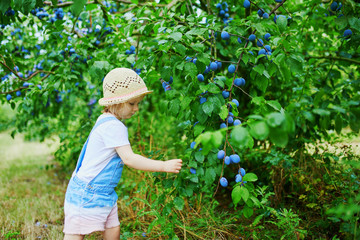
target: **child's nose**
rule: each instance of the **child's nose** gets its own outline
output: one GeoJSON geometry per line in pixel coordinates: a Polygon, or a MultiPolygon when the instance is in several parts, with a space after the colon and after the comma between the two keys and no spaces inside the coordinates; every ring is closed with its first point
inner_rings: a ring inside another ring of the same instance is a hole
{"type": "Polygon", "coordinates": [[[134,111],[138,111],[139,109],[138,105],[134,105],[133,109],[134,111]]]}

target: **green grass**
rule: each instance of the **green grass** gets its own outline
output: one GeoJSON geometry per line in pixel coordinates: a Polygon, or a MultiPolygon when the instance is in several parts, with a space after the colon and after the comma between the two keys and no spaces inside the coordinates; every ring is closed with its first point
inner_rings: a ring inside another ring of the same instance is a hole
{"type": "Polygon", "coordinates": [[[13,140],[8,131],[0,133],[0,152],[2,153],[0,169],[0,237],[7,239],[35,239],[39,237],[43,239],[62,239],[62,224],[63,214],[62,209],[64,192],[66,187],[64,183],[60,181],[54,170],[45,170],[46,166],[52,166],[52,162],[51,153],[56,147],[58,143],[50,142],[45,143],[29,142],[24,142],[21,135],[17,135],[13,140]]]}

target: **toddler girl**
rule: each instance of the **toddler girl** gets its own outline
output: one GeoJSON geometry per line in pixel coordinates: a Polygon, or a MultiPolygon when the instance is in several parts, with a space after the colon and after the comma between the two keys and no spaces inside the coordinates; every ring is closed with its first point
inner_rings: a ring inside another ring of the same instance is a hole
{"type": "Polygon", "coordinates": [[[102,115],[99,116],[81,152],[75,169],[69,182],[66,193],[64,206],[65,218],[64,228],[65,240],[74,239],[83,239],[85,235],[95,231],[103,231],[104,239],[120,239],[120,224],[118,219],[117,206],[117,195],[114,189],[117,185],[120,179],[124,164],[133,168],[146,171],[179,173],[182,165],[182,159],[175,159],[166,161],[152,160],[137,154],[133,153],[132,149],[129,142],[127,128],[120,120],[128,119],[138,111],[138,105],[144,96],[152,92],[148,90],[143,80],[133,70],[124,68],[116,68],[108,73],[104,79],[103,84],[103,91],[104,97],[99,100],[99,104],[105,107],[102,115]]]}

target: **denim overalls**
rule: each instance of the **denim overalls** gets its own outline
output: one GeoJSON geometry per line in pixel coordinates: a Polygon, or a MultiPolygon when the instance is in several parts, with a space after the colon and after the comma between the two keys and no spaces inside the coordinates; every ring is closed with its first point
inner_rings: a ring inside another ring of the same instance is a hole
{"type": "Polygon", "coordinates": [[[88,183],[81,180],[76,175],[80,168],[83,160],[91,133],[101,124],[105,122],[114,120],[119,121],[116,117],[106,117],[98,121],[93,128],[84,146],[83,147],[76,166],[75,175],[71,179],[68,185],[65,197],[65,203],[78,207],[79,215],[88,211],[82,211],[81,208],[102,208],[102,211],[106,209],[110,212],[117,202],[118,197],[114,189],[117,185],[120,179],[124,165],[120,157],[116,154],[98,175],[88,183]]]}

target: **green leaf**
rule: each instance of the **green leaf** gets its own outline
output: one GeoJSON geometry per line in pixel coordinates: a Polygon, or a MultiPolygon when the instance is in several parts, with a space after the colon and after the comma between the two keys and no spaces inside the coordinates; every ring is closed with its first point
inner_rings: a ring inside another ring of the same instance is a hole
{"type": "Polygon", "coordinates": [[[266,103],[275,109],[275,110],[280,111],[282,108],[279,102],[275,100],[268,100],[270,101],[266,101],[266,103]]]}
{"type": "Polygon", "coordinates": [[[110,70],[111,66],[108,61],[95,61],[91,68],[90,66],[89,72],[91,76],[95,79],[100,79],[104,77],[107,71],[108,72],[110,70]]]}
{"type": "Polygon", "coordinates": [[[195,124],[194,131],[194,136],[197,136],[202,133],[205,128],[205,126],[203,125],[197,124],[196,126],[195,124]]]}
{"type": "Polygon", "coordinates": [[[360,19],[357,19],[359,18],[352,16],[354,17],[349,18],[349,23],[351,28],[356,29],[359,31],[360,27],[360,19]]]}
{"type": "Polygon", "coordinates": [[[205,178],[204,176],[205,181],[207,184],[211,184],[214,183],[216,177],[216,173],[214,169],[215,168],[207,168],[205,174],[205,178]]]}
{"type": "Polygon", "coordinates": [[[210,56],[208,54],[204,53],[201,53],[197,55],[197,61],[199,61],[203,63],[203,64],[207,66],[208,65],[210,64],[210,56]]]}
{"type": "Polygon", "coordinates": [[[340,29],[342,29],[346,27],[348,23],[348,21],[346,17],[338,17],[340,18],[335,18],[334,20],[337,25],[338,25],[340,29]]]}
{"type": "Polygon", "coordinates": [[[220,112],[219,115],[222,120],[225,120],[225,117],[226,119],[229,113],[228,108],[226,105],[224,105],[220,108],[220,112]]]}
{"type": "Polygon", "coordinates": [[[302,114],[305,118],[306,119],[312,123],[314,123],[315,119],[314,115],[310,112],[306,111],[302,111],[302,114]]]}
{"type": "MultiPolygon", "coordinates": [[[[33,9],[34,9],[36,4],[36,0],[14,0],[13,3],[13,8],[19,10],[26,15],[33,9]]],[[[57,1],[53,0],[56,4],[57,4],[57,1]]]]}
{"type": "Polygon", "coordinates": [[[256,226],[264,216],[263,214],[257,216],[256,217],[253,222],[252,225],[252,226],[256,226]]]}
{"type": "Polygon", "coordinates": [[[220,87],[217,87],[214,83],[210,83],[209,86],[208,91],[211,93],[215,93],[213,94],[219,93],[222,91],[218,88],[220,87]]]}
{"type": "Polygon", "coordinates": [[[96,4],[87,4],[86,7],[86,11],[91,11],[98,8],[98,5],[96,4]]]}
{"type": "Polygon", "coordinates": [[[264,76],[269,79],[271,77],[266,69],[265,71],[264,69],[263,74],[264,76]]]}
{"type": "Polygon", "coordinates": [[[289,69],[286,65],[287,64],[279,64],[281,65],[277,65],[283,78],[282,80],[285,82],[286,81],[289,79],[291,79],[291,73],[289,69]]]}
{"type": "Polygon", "coordinates": [[[201,151],[199,151],[195,153],[195,158],[198,162],[203,163],[205,158],[201,151]]]}
{"type": "Polygon", "coordinates": [[[179,99],[175,99],[171,101],[170,100],[170,105],[169,112],[173,115],[177,115],[180,109],[180,101],[179,99]]]}
{"type": "MultiPolygon", "coordinates": [[[[244,201],[245,202],[248,200],[249,196],[249,192],[247,188],[243,186],[244,187],[240,187],[240,194],[242,198],[244,201]]],[[[246,174],[245,175],[246,177],[246,174]]]]}
{"type": "Polygon", "coordinates": [[[212,139],[211,137],[212,143],[212,145],[216,148],[217,148],[222,144],[223,138],[224,137],[221,131],[216,131],[212,133],[212,139]]]}
{"type": "Polygon", "coordinates": [[[197,76],[198,71],[195,65],[195,64],[187,62],[186,64],[185,62],[185,72],[191,76],[193,79],[196,75],[197,76]]]}
{"type": "Polygon", "coordinates": [[[198,177],[199,176],[193,175],[192,175],[190,179],[190,181],[195,182],[193,183],[198,183],[199,182],[198,177]]]}
{"type": "Polygon", "coordinates": [[[251,141],[251,137],[247,129],[241,126],[236,126],[232,131],[230,135],[231,135],[231,139],[233,139],[236,143],[237,144],[241,147],[247,147],[250,141],[251,141]]]}
{"type": "Polygon", "coordinates": [[[265,93],[268,86],[268,81],[269,81],[266,77],[262,75],[258,75],[255,80],[254,82],[256,85],[256,87],[260,90],[265,93]]]}
{"type": "MultiPolygon", "coordinates": [[[[211,96],[207,99],[209,99],[209,102],[213,104],[213,108],[214,108],[213,112],[217,112],[221,110],[220,109],[223,103],[219,100],[219,95],[213,95],[215,96],[211,96]]],[[[221,98],[222,99],[223,99],[222,95],[221,98]]]]}
{"type": "Polygon", "coordinates": [[[240,202],[241,198],[241,189],[240,185],[237,185],[232,191],[231,195],[232,199],[233,202],[235,206],[240,202]]]}
{"type": "Polygon", "coordinates": [[[183,199],[179,197],[176,197],[173,201],[174,205],[176,209],[181,211],[182,209],[183,211],[184,205],[185,204],[183,199]]]}
{"type": "Polygon", "coordinates": [[[161,70],[161,78],[164,79],[170,79],[170,78],[172,74],[172,68],[168,66],[164,66],[161,70]]]}
{"type": "Polygon", "coordinates": [[[0,11],[4,14],[10,6],[11,2],[11,0],[1,0],[0,3],[0,11]]]}
{"type": "Polygon", "coordinates": [[[287,18],[282,16],[280,16],[276,19],[276,23],[279,28],[279,29],[281,32],[285,31],[287,24],[287,18]]]}
{"type": "Polygon", "coordinates": [[[313,111],[314,113],[319,115],[322,116],[330,116],[330,114],[331,112],[327,110],[323,109],[313,109],[313,111]]]}
{"type": "Polygon", "coordinates": [[[209,101],[206,101],[206,102],[202,104],[202,108],[205,113],[209,116],[210,116],[214,108],[213,104],[209,101]]]}
{"type": "Polygon", "coordinates": [[[246,173],[243,178],[243,182],[244,181],[254,182],[258,180],[258,177],[253,173],[246,173]]]}
{"type": "Polygon", "coordinates": [[[198,43],[196,43],[190,46],[196,51],[199,52],[203,52],[205,47],[204,44],[198,43]]]}
{"type": "Polygon", "coordinates": [[[197,35],[195,36],[199,35],[203,35],[206,30],[207,32],[207,29],[205,28],[190,28],[192,29],[185,34],[188,35],[197,35]]]}
{"type": "Polygon", "coordinates": [[[252,98],[251,103],[253,103],[259,106],[260,106],[264,105],[266,101],[265,101],[264,97],[260,96],[258,97],[256,97],[252,98]]]}
{"type": "Polygon", "coordinates": [[[84,9],[85,3],[86,5],[87,0],[78,0],[74,1],[70,8],[72,13],[74,16],[78,16],[84,9]]]}
{"type": "Polygon", "coordinates": [[[175,51],[182,55],[185,55],[186,49],[186,47],[180,43],[176,43],[174,46],[175,51]]]}
{"type": "Polygon", "coordinates": [[[274,127],[274,128],[279,126],[284,122],[285,118],[285,116],[283,114],[275,112],[268,114],[266,118],[267,118],[267,124],[272,127],[274,127]]]}
{"type": "Polygon", "coordinates": [[[335,129],[338,134],[340,134],[343,127],[343,123],[342,118],[340,114],[337,114],[336,118],[335,119],[335,129]]]}
{"type": "Polygon", "coordinates": [[[250,129],[250,134],[255,138],[259,140],[263,140],[267,138],[269,134],[269,129],[267,125],[264,121],[258,121],[254,123],[249,123],[250,129]]]}
{"type": "Polygon", "coordinates": [[[302,62],[297,61],[297,60],[292,58],[288,58],[287,60],[286,58],[286,65],[290,68],[291,72],[296,73],[294,74],[301,73],[303,70],[303,66],[302,62]]]}
{"type": "Polygon", "coordinates": [[[270,132],[269,137],[271,141],[272,142],[276,145],[280,147],[285,147],[287,145],[288,141],[288,134],[285,133],[285,132],[278,128],[270,128],[270,132]]]}
{"type": "Polygon", "coordinates": [[[243,211],[243,213],[246,218],[250,218],[253,214],[253,209],[245,205],[243,211]]]}
{"type": "Polygon", "coordinates": [[[263,73],[265,69],[264,65],[260,64],[256,66],[252,69],[257,72],[261,75],[263,75],[263,73]]]}
{"type": "Polygon", "coordinates": [[[186,96],[181,100],[181,109],[183,110],[187,109],[190,104],[192,100],[190,97],[186,96]]]}
{"type": "Polygon", "coordinates": [[[180,41],[182,37],[182,33],[178,32],[174,32],[170,34],[169,37],[170,38],[176,41],[176,42],[180,41]]]}

